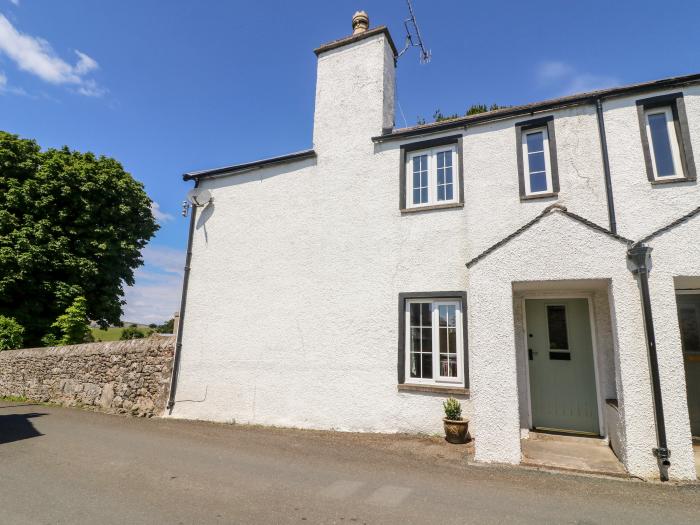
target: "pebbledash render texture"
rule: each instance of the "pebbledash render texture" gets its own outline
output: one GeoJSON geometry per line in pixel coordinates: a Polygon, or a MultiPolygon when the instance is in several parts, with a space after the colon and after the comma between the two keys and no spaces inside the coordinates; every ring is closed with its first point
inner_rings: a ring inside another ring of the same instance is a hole
{"type": "Polygon", "coordinates": [[[160,416],[165,408],[172,365],[175,337],[154,335],[147,338],[123,341],[92,343],[67,346],[0,351],[0,397],[8,396],[26,398],[30,400],[91,408],[106,412],[130,414],[143,417],[160,416]]]}
{"type": "Polygon", "coordinates": [[[188,277],[169,413],[171,417],[369,432],[441,432],[442,402],[448,395],[461,399],[479,461],[520,463],[522,442],[537,425],[532,365],[525,306],[530,299],[582,299],[589,305],[590,344],[595,374],[588,386],[595,394],[593,433],[608,441],[630,474],[646,478],[696,479],[676,294],[700,290],[698,187],[693,152],[700,152],[700,74],[593,92],[410,128],[394,128],[396,49],[386,28],[359,29],[352,35],[316,49],[318,61],[312,149],[261,161],[185,174],[212,197],[210,202],[192,209],[188,277]],[[632,273],[628,250],[641,240],[653,250],[649,281],[658,360],[650,360],[639,275],[632,273]],[[660,143],[641,140],[648,133],[659,134],[658,118],[666,118],[675,175],[668,178],[660,143]],[[659,395],[662,400],[666,442],[657,439],[659,395]],[[658,449],[671,449],[670,467],[657,461],[658,449]],[[657,370],[661,385],[651,384],[657,370]]]}

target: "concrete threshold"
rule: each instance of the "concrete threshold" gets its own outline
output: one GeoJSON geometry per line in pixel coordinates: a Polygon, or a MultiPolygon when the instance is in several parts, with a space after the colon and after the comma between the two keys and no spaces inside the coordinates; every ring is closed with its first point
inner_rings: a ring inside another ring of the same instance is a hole
{"type": "Polygon", "coordinates": [[[522,454],[521,465],[542,469],[553,469],[561,471],[609,476],[621,478],[631,478],[608,445],[607,440],[595,437],[536,432],[530,432],[528,439],[521,440],[522,454]]]}

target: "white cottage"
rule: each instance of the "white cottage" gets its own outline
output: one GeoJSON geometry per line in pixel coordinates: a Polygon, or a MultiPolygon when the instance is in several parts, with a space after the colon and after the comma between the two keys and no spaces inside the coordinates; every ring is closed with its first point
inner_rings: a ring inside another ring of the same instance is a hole
{"type": "Polygon", "coordinates": [[[533,428],[578,433],[607,438],[630,474],[646,478],[696,479],[691,435],[700,435],[700,195],[693,152],[700,152],[700,74],[587,93],[403,129],[394,127],[396,49],[386,27],[368,29],[361,15],[354,19],[355,34],[319,47],[313,149],[260,161],[185,174],[213,198],[193,209],[174,376],[169,407],[172,417],[367,432],[440,432],[442,402],[448,395],[461,399],[471,420],[477,461],[520,463],[522,442],[533,428]]]}

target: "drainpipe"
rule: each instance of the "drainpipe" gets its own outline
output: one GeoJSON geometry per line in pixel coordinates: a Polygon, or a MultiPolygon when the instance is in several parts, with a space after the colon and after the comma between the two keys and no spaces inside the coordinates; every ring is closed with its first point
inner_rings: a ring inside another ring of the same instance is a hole
{"type": "MultiPolygon", "coordinates": [[[[179,313],[179,324],[177,332],[175,350],[173,358],[173,363],[167,408],[171,415],[175,402],[175,396],[179,371],[179,367],[182,343],[183,325],[185,317],[185,313],[188,285],[191,264],[193,236],[194,232],[197,206],[191,206],[191,214],[189,228],[187,249],[184,270],[182,294],[179,313]]],[[[194,188],[197,188],[200,180],[196,179],[194,188]]]]}
{"type": "Polygon", "coordinates": [[[628,258],[632,265],[632,273],[638,275],[641,295],[642,310],[645,328],[649,365],[652,386],[657,445],[652,451],[658,462],[661,481],[668,481],[668,469],[670,465],[670,451],[667,446],[665,423],[661,392],[657,350],[651,306],[648,279],[650,268],[652,248],[643,244],[632,245],[628,252],[628,258]]]}
{"type": "Polygon", "coordinates": [[[613,233],[617,234],[617,226],[615,213],[609,160],[607,143],[604,120],[602,101],[599,97],[596,101],[596,108],[598,125],[603,164],[607,203],[609,218],[609,230],[613,233]]]}

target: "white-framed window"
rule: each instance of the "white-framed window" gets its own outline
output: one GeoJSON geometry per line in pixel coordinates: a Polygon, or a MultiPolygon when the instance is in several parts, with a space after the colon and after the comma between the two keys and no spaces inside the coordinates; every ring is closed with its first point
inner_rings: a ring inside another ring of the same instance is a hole
{"type": "Polygon", "coordinates": [[[522,130],[522,144],[525,173],[524,172],[525,195],[530,196],[552,193],[552,175],[549,154],[549,140],[547,126],[522,130]]]}
{"type": "Polygon", "coordinates": [[[464,384],[464,345],[462,327],[463,326],[461,301],[456,299],[441,299],[418,298],[405,300],[406,329],[405,340],[405,382],[411,384],[447,385],[464,384]]]}
{"type": "Polygon", "coordinates": [[[406,208],[456,203],[459,201],[459,194],[457,170],[457,150],[454,144],[430,149],[409,152],[406,157],[406,208]]]}
{"type": "Polygon", "coordinates": [[[653,172],[654,180],[662,180],[684,177],[681,161],[681,154],[671,106],[663,106],[645,110],[644,114],[647,137],[650,145],[649,150],[653,172]]]}

